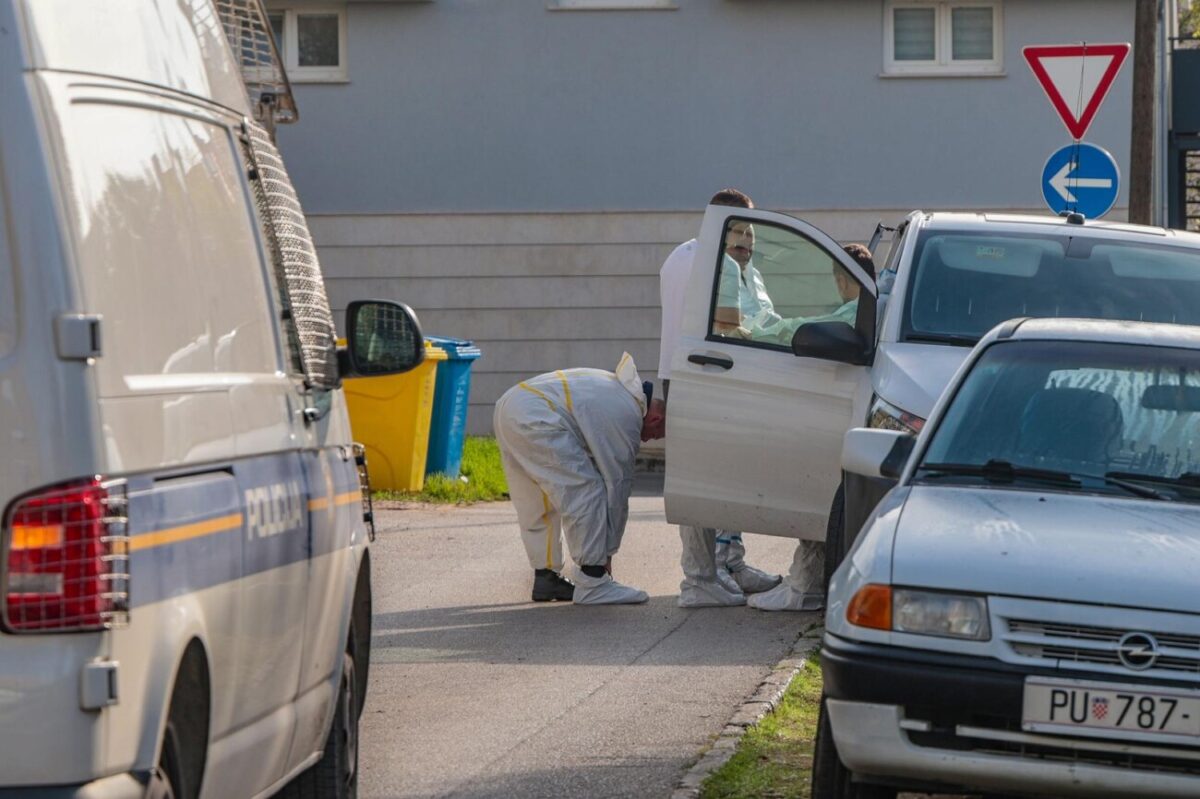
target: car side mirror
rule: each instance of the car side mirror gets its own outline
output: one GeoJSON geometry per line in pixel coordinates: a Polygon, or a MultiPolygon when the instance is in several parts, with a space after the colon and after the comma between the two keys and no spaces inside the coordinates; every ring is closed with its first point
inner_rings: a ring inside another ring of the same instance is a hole
{"type": "Polygon", "coordinates": [[[916,440],[915,436],[904,432],[875,428],[855,428],[848,431],[844,437],[842,456],[842,467],[844,471],[864,476],[885,478],[894,480],[899,478],[914,448],[916,440]]]}
{"type": "Polygon", "coordinates": [[[857,365],[865,365],[869,363],[869,348],[857,330],[848,323],[837,321],[803,323],[795,332],[792,339],[792,351],[796,356],[809,357],[857,365]]]}
{"type": "Polygon", "coordinates": [[[425,355],[424,338],[415,314],[407,305],[390,301],[372,300],[350,302],[346,312],[347,345],[343,354],[339,353],[339,365],[342,377],[369,377],[404,373],[422,364],[425,355]]]}

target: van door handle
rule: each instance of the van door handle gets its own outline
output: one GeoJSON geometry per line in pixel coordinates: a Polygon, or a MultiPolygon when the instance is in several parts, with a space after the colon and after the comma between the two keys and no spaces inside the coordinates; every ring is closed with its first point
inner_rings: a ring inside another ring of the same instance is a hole
{"type": "Polygon", "coordinates": [[[732,368],[734,364],[733,360],[727,356],[706,354],[702,353],[693,353],[688,356],[688,361],[695,364],[716,366],[727,370],[732,368]]]}

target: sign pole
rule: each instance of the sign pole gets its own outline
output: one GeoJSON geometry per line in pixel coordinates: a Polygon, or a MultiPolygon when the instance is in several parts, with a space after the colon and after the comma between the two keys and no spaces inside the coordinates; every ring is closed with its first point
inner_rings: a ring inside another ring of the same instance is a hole
{"type": "Polygon", "coordinates": [[[1129,222],[1148,225],[1152,223],[1153,161],[1155,129],[1154,116],[1155,38],[1158,25],[1158,3],[1154,0],[1137,0],[1135,8],[1135,22],[1129,189],[1129,222]]]}

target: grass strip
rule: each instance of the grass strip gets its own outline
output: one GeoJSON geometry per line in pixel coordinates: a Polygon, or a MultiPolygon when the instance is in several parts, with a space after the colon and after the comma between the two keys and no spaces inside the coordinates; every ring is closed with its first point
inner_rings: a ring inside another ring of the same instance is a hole
{"type": "Polygon", "coordinates": [[[401,500],[448,504],[460,504],[483,501],[503,500],[508,498],[508,488],[501,464],[499,447],[493,437],[469,436],[465,439],[461,471],[464,480],[434,473],[426,478],[423,490],[418,492],[396,491],[374,491],[374,498],[382,500],[401,500]]]}
{"type": "Polygon", "coordinates": [[[794,677],[777,708],[748,730],[742,738],[734,755],[726,764],[709,776],[701,786],[701,799],[783,799],[809,799],[811,792],[811,767],[821,691],[821,675],[818,661],[816,654],[806,661],[804,668],[794,677]]]}

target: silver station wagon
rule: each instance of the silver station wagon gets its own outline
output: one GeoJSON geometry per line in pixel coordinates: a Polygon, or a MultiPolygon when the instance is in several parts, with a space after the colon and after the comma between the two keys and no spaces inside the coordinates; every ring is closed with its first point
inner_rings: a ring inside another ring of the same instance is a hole
{"type": "Polygon", "coordinates": [[[1089,797],[1200,796],[1200,328],[1174,325],[1072,320],[1014,320],[997,326],[975,346],[917,438],[900,431],[855,428],[846,435],[842,466],[851,473],[900,479],[871,517],[832,580],[821,659],[825,684],[814,769],[814,797],[892,797],[904,789],[1089,797]]]}

